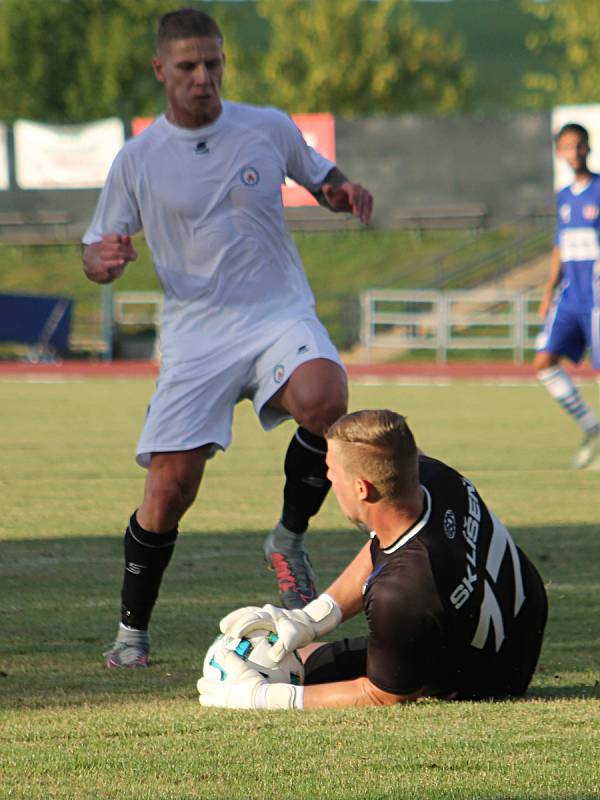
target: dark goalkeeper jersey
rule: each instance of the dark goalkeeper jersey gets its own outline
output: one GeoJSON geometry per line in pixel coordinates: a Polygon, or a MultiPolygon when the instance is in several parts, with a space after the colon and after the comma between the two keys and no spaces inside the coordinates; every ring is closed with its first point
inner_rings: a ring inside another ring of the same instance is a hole
{"type": "Polygon", "coordinates": [[[425,492],[424,510],[419,520],[388,547],[381,550],[375,531],[371,545],[373,570],[365,585],[363,604],[368,623],[367,676],[377,687],[395,694],[409,694],[425,686],[429,695],[475,698],[523,694],[530,680],[539,654],[547,612],[546,594],[538,573],[499,520],[487,508],[471,482],[441,462],[424,456],[420,457],[420,480],[425,492]]]}

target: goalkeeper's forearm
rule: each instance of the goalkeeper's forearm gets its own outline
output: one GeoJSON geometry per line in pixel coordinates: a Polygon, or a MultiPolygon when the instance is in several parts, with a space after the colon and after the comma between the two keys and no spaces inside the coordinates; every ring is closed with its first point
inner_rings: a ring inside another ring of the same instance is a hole
{"type": "Polygon", "coordinates": [[[373,568],[370,551],[370,540],[361,549],[351,562],[326,590],[326,594],[333,598],[341,610],[343,621],[351,618],[362,610],[363,598],[363,588],[373,568]]]}
{"type": "Polygon", "coordinates": [[[253,708],[270,710],[285,709],[306,709],[383,706],[413,701],[425,693],[421,690],[409,695],[396,695],[379,689],[365,676],[354,680],[344,681],[300,687],[287,684],[262,684],[255,690],[253,698],[253,708]]]}

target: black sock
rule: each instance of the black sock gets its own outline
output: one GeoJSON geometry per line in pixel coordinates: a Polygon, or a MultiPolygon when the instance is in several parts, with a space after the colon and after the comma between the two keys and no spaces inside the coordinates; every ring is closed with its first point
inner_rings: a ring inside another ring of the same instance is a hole
{"type": "Polygon", "coordinates": [[[178,532],[177,528],[165,533],[156,533],[145,530],[138,524],[135,511],[130,520],[124,537],[125,567],[122,591],[121,622],[129,627],[145,630],[148,626],[151,614],[157,598],[163,574],[171,558],[178,532]]]}
{"type": "Polygon", "coordinates": [[[284,467],[286,478],[284,490],[284,502],[281,522],[288,530],[300,534],[307,529],[310,517],[318,512],[330,488],[330,482],[326,479],[327,469],[325,461],[327,447],[325,438],[313,434],[300,426],[291,441],[286,454],[284,467]]]}

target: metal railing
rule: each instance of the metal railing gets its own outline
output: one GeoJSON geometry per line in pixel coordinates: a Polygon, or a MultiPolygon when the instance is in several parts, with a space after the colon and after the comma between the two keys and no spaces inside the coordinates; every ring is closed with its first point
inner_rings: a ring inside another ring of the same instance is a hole
{"type": "Polygon", "coordinates": [[[368,290],[361,294],[361,342],[369,355],[375,347],[401,351],[434,350],[439,363],[446,363],[450,351],[512,351],[514,363],[523,363],[526,351],[535,349],[535,340],[541,324],[536,310],[541,296],[539,291],[528,290],[524,292],[479,290],[448,291],[424,290],[368,290]]]}
{"type": "Polygon", "coordinates": [[[163,300],[161,292],[147,291],[112,292],[109,286],[104,295],[104,315],[103,336],[105,344],[106,357],[110,359],[115,355],[125,358],[145,359],[150,357],[155,359],[159,358],[158,345],[158,336],[163,300]]]}
{"type": "Polygon", "coordinates": [[[163,298],[161,292],[145,291],[131,291],[129,292],[115,292],[112,299],[112,314],[114,322],[119,325],[132,326],[146,325],[158,327],[163,303],[163,298]]]}

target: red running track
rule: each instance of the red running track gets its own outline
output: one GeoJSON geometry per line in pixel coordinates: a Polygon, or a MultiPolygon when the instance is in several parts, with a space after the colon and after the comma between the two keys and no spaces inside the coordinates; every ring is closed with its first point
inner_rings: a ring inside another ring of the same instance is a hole
{"type": "MultiPolygon", "coordinates": [[[[381,364],[352,364],[346,365],[350,379],[411,380],[476,380],[480,379],[493,380],[534,380],[534,372],[530,363],[521,365],[503,362],[464,362],[448,364],[421,363],[381,364]]],[[[158,373],[158,365],[152,361],[116,361],[110,362],[68,361],[57,363],[6,362],[0,362],[0,379],[43,378],[95,377],[100,378],[154,378],[158,373]]],[[[599,374],[586,364],[569,370],[575,377],[586,380],[594,378],[599,374]]]]}

